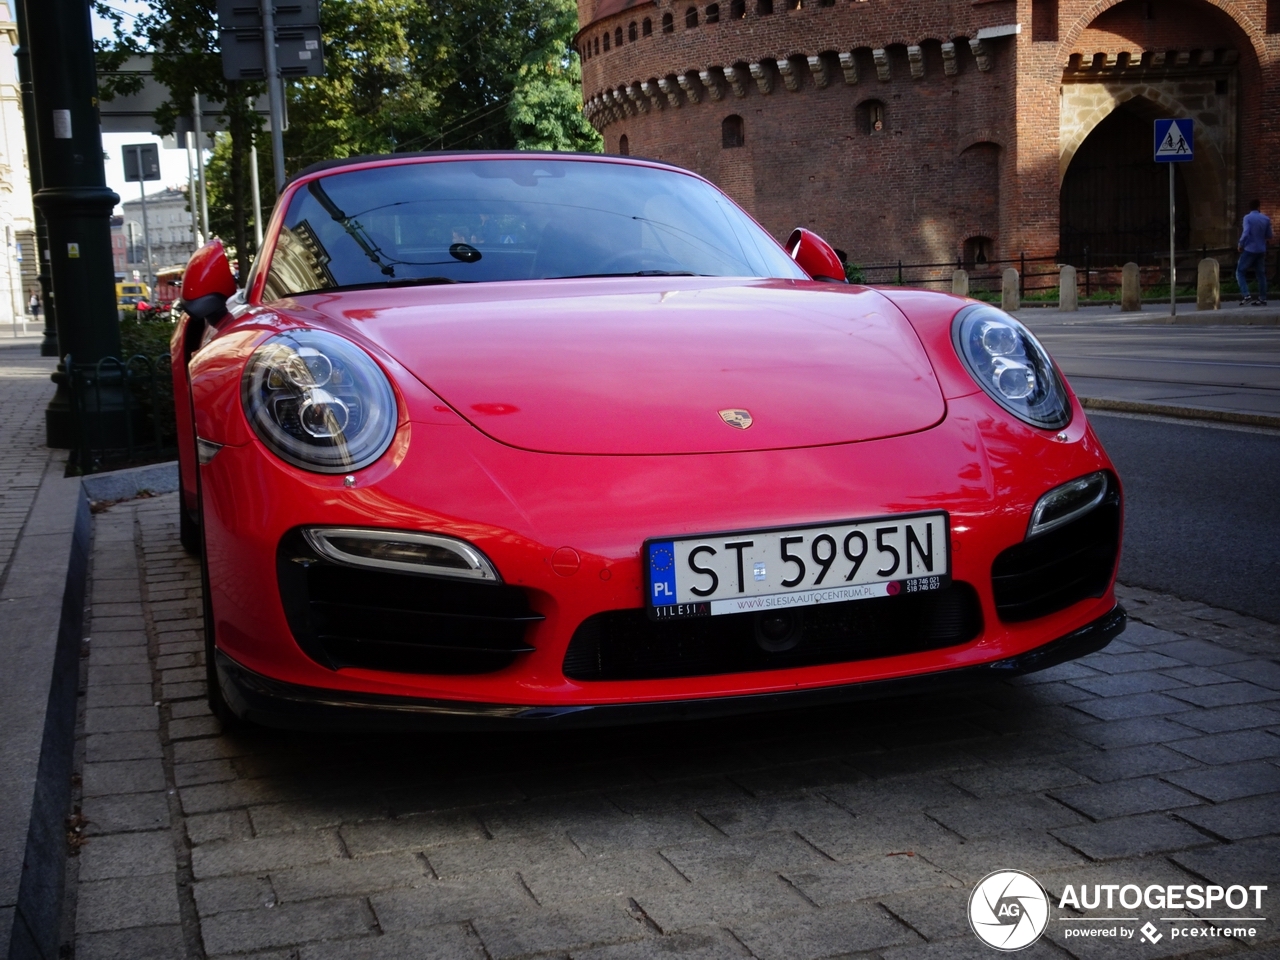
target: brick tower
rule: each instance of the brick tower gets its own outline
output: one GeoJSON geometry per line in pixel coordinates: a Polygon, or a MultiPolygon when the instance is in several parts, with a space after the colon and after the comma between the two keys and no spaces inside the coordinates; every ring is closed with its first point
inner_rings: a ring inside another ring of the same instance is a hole
{"type": "Polygon", "coordinates": [[[655,157],[690,168],[720,185],[780,239],[796,225],[809,226],[861,263],[895,261],[951,263],[1057,253],[1069,260],[1090,245],[1095,255],[1126,256],[1168,246],[1167,172],[1152,162],[1152,120],[1187,116],[1195,121],[1196,161],[1177,170],[1179,248],[1233,248],[1240,216],[1253,196],[1274,214],[1280,201],[1280,0],[759,0],[578,0],[581,29],[575,42],[583,61],[584,111],[606,140],[606,151],[655,157]]]}

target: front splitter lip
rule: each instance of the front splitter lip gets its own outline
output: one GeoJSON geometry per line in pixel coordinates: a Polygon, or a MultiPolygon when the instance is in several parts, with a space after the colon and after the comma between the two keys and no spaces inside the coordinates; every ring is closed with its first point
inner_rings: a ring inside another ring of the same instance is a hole
{"type": "Polygon", "coordinates": [[[1101,650],[1125,629],[1126,615],[1119,603],[1106,614],[1079,629],[1016,656],[979,665],[891,679],[775,693],[685,700],[557,707],[409,698],[344,692],[292,684],[268,678],[246,668],[219,650],[215,655],[217,672],[226,702],[239,718],[265,726],[306,731],[535,730],[582,728],[711,718],[784,709],[809,708],[941,689],[987,677],[1009,677],[1040,670],[1101,650]]]}

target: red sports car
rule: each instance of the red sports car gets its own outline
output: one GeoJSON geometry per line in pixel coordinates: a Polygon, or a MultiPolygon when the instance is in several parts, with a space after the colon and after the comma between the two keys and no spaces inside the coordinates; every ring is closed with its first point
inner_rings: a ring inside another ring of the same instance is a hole
{"type": "Polygon", "coordinates": [[[314,165],[287,185],[242,292],[216,240],[194,255],[184,277],[184,314],[174,336],[184,543],[204,553],[209,698],[218,715],[289,727],[606,723],[830,702],[951,679],[1032,671],[1102,648],[1125,626],[1113,592],[1122,527],[1121,484],[1079,404],[1041,344],[1015,319],[987,304],[926,291],[849,286],[835,252],[815,234],[797,229],[784,249],[711,183],[683,169],[635,158],[548,154],[469,153],[360,158],[314,165]]]}

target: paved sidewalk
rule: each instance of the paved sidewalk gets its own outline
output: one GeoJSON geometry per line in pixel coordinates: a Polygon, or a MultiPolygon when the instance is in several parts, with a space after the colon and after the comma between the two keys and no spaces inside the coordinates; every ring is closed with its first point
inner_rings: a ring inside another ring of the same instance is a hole
{"type": "Polygon", "coordinates": [[[9,345],[0,341],[0,586],[48,463],[55,452],[44,446],[44,423],[45,409],[55,390],[49,378],[56,365],[56,359],[39,357],[39,340],[29,344],[9,345]]]}
{"type": "Polygon", "coordinates": [[[902,698],[841,709],[646,728],[558,734],[339,737],[250,730],[223,735],[203,704],[198,567],[177,546],[175,495],[121,503],[96,517],[91,624],[84,692],[81,810],[86,841],[69,862],[78,878],[66,929],[75,960],[250,957],[274,960],[566,957],[612,960],[663,956],[786,960],[848,956],[894,959],[993,957],[968,929],[965,904],[975,881],[999,867],[1027,870],[1056,895],[1050,932],[1026,957],[1280,956],[1280,626],[1138,590],[1123,591],[1134,622],[1106,651],[1037,675],[951,694],[902,698]],[[1188,938],[1224,925],[1178,909],[1125,911],[1157,925],[1158,944],[1071,938],[1067,930],[1093,926],[1055,905],[1066,884],[1207,884],[1269,885],[1263,912],[1197,911],[1202,917],[1267,916],[1245,940],[1188,938]]]}

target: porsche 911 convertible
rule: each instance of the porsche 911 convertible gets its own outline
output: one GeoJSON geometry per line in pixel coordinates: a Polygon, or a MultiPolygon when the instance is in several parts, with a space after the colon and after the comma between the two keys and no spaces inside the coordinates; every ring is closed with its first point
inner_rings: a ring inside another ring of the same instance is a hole
{"type": "Polygon", "coordinates": [[[239,290],[219,241],[198,250],[186,271],[172,354],[179,433],[182,543],[202,553],[210,703],[219,717],[301,729],[605,724],[820,704],[1050,666],[1104,647],[1125,625],[1113,592],[1123,524],[1120,481],[1072,392],[1039,341],[1016,319],[985,303],[928,291],[848,285],[835,250],[800,228],[783,247],[710,182],[677,167],[634,158],[555,154],[405,154],[327,162],[302,171],[283,190],[255,265],[239,290]]]}

